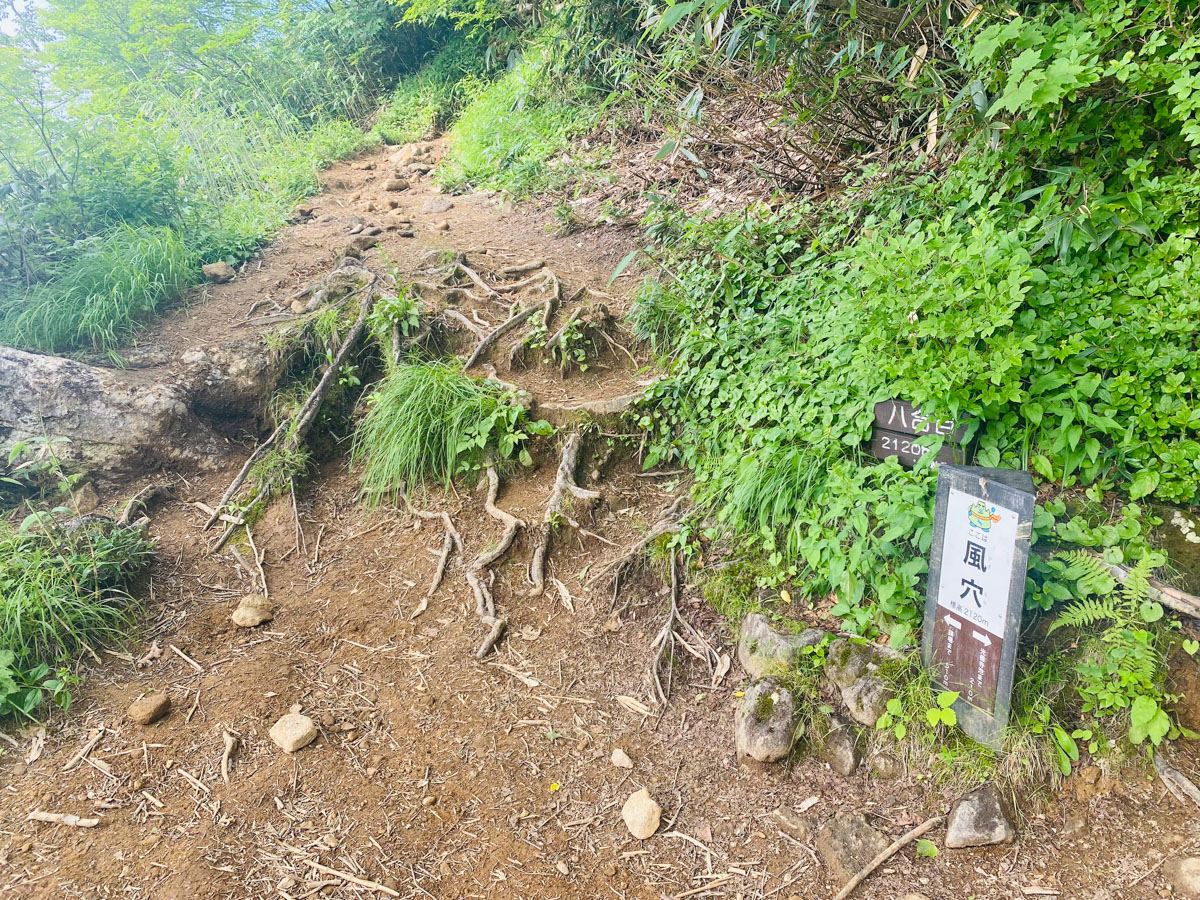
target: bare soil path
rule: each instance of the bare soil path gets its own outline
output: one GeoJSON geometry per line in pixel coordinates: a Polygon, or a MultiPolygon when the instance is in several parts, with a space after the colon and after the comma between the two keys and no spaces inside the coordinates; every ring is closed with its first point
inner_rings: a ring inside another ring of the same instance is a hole
{"type": "MultiPolygon", "coordinates": [[[[535,541],[524,531],[490,586],[509,629],[494,654],[475,659],[483,630],[462,565],[498,540],[501,525],[484,513],[482,488],[414,497],[422,507],[450,512],[467,546],[419,615],[442,541],[440,525],[397,510],[369,514],[356,503],[358,481],[342,461],[328,463],[297,500],[277,502],[254,530],[276,612],[272,621],[253,630],[237,629],[228,617],[254,578],[227,556],[207,554],[200,502],[212,504],[246,454],[235,439],[214,475],[175,479],[177,499],[154,508],[152,531],[162,551],[147,588],[147,624],[125,653],[103,651],[69,714],[13,735],[17,747],[0,758],[0,896],[88,898],[491,898],[830,897],[839,889],[813,849],[814,834],[785,830],[773,813],[782,804],[809,807],[815,825],[844,809],[861,811],[893,838],[942,808],[952,795],[924,782],[919,766],[885,780],[868,763],[852,778],[837,777],[819,757],[763,772],[739,770],[734,760],[731,711],[746,680],[737,668],[719,680],[688,660],[678,664],[670,705],[653,707],[645,678],[649,648],[667,603],[659,580],[649,571],[622,589],[616,616],[604,585],[588,590],[589,574],[643,534],[686,487],[673,475],[646,477],[615,435],[619,451],[607,458],[604,438],[592,442],[579,466],[580,482],[604,495],[582,533],[557,540],[550,568],[570,593],[570,607],[557,590],[528,597],[525,571],[535,541]],[[634,840],[620,819],[621,804],[643,786],[665,809],[658,835],[634,840]],[[284,754],[267,737],[272,723],[295,708],[317,720],[321,736],[296,754],[284,754]],[[137,726],[125,714],[131,700],[156,689],[169,693],[173,711],[154,725],[137,726]],[[100,818],[94,829],[26,821],[34,809],[100,818]],[[221,774],[226,732],[237,739],[226,782],[221,774]],[[609,761],[615,747],[629,754],[632,770],[609,761]]],[[[425,211],[438,196],[426,180],[401,193],[383,191],[389,153],[381,151],[331,168],[311,217],[290,227],[231,284],[208,287],[130,348],[130,358],[154,369],[188,348],[245,338],[247,312],[256,300],[286,298],[336,263],[356,219],[384,227],[410,217],[414,238],[386,230],[367,258],[415,278],[429,250],[465,252],[488,271],[543,258],[570,290],[586,284],[601,291],[634,235],[600,230],[560,238],[547,231],[547,217],[480,195],[455,196],[445,212],[425,211]]],[[[1157,897],[1166,889],[1158,866],[1167,855],[1200,849],[1200,822],[1151,783],[1089,775],[1068,778],[1060,795],[1027,805],[1017,845],[920,857],[905,849],[858,889],[855,897],[888,898],[1157,897]],[[1076,816],[1086,824],[1066,837],[1063,824],[1076,816]]],[[[565,401],[622,395],[648,378],[634,362],[614,354],[564,381],[551,366],[501,374],[545,400],[565,401]]],[[[555,444],[527,471],[506,475],[497,503],[532,525],[543,517],[558,461],[555,444]]],[[[681,599],[687,617],[721,652],[734,653],[725,626],[690,586],[681,599]]],[[[494,326],[503,320],[504,303],[463,306],[494,326]]],[[[123,485],[104,498],[115,503],[138,485],[123,485]]]]}

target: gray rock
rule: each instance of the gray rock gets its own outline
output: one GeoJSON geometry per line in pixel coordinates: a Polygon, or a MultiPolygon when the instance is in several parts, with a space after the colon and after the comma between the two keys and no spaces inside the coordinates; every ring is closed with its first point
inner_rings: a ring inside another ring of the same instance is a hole
{"type": "Polygon", "coordinates": [[[354,237],[350,242],[348,247],[361,252],[365,252],[379,243],[377,235],[360,234],[354,237]]]}
{"type": "Polygon", "coordinates": [[[859,723],[868,727],[874,727],[879,719],[886,711],[886,703],[895,697],[895,692],[887,682],[875,675],[865,675],[841,691],[842,698],[852,718],[859,723]]]}
{"type": "Polygon", "coordinates": [[[208,264],[202,266],[202,273],[209,282],[220,284],[232,281],[236,275],[235,270],[227,263],[223,261],[219,261],[214,263],[208,264]]]}
{"type": "Polygon", "coordinates": [[[269,734],[271,738],[281,750],[290,753],[296,752],[311,743],[316,738],[318,733],[316,725],[310,717],[297,713],[288,713],[279,719],[271,728],[269,734]]]}
{"type": "Polygon", "coordinates": [[[824,757],[834,772],[845,777],[852,775],[858,768],[863,757],[859,746],[860,737],[857,730],[851,723],[839,717],[834,717],[831,721],[832,729],[825,740],[824,757]]]}
{"type": "Polygon", "coordinates": [[[129,718],[140,725],[148,725],[161,719],[167,715],[171,708],[171,699],[165,692],[155,692],[139,698],[130,705],[128,712],[129,718]]]}
{"type": "Polygon", "coordinates": [[[752,761],[760,763],[776,762],[786,758],[800,735],[801,728],[799,714],[792,693],[770,678],[755,683],[745,694],[735,716],[736,751],[739,762],[752,761]]]}
{"type": "Polygon", "coordinates": [[[403,178],[391,178],[386,181],[383,186],[385,191],[394,192],[404,191],[409,189],[410,185],[408,180],[403,178]]]}
{"type": "Polygon", "coordinates": [[[889,661],[903,659],[896,651],[876,644],[871,644],[842,638],[832,642],[826,651],[825,673],[835,685],[842,689],[848,688],[865,675],[872,674],[878,670],[880,666],[889,661]]]}
{"type": "Polygon", "coordinates": [[[434,196],[426,200],[422,207],[423,212],[430,213],[443,213],[448,211],[453,208],[454,204],[450,199],[444,196],[434,196]]]}
{"type": "Polygon", "coordinates": [[[1186,898],[1200,898],[1200,857],[1192,856],[1190,857],[1180,857],[1169,860],[1163,867],[1164,874],[1176,895],[1186,898]]]}
{"type": "Polygon", "coordinates": [[[1016,838],[1016,829],[1011,816],[1002,801],[999,791],[994,784],[988,783],[960,798],[951,809],[947,822],[946,847],[951,848],[962,848],[1011,843],[1016,838]]]}
{"type": "Polygon", "coordinates": [[[790,806],[785,804],[778,807],[773,814],[776,821],[784,831],[803,843],[810,843],[815,829],[815,820],[812,813],[800,813],[790,806]]]}
{"type": "Polygon", "coordinates": [[[818,833],[815,843],[815,848],[822,858],[835,882],[844,883],[875,857],[889,846],[889,840],[880,832],[871,826],[861,814],[843,811],[838,813],[818,833]]]}
{"type": "Polygon", "coordinates": [[[751,678],[757,679],[772,675],[779,675],[784,673],[798,662],[804,649],[819,643],[825,633],[817,629],[808,629],[799,635],[785,634],[774,630],[763,615],[753,612],[742,621],[738,650],[738,658],[743,668],[751,678]]]}
{"type": "Polygon", "coordinates": [[[871,759],[871,773],[873,777],[882,780],[895,780],[901,777],[905,771],[901,763],[894,755],[887,753],[879,753],[871,759]]]}

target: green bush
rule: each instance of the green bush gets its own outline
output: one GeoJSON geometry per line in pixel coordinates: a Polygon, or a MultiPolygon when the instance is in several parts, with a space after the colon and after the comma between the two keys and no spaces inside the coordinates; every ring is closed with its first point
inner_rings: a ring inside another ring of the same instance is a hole
{"type": "Polygon", "coordinates": [[[407,143],[427,138],[447,127],[472,95],[472,87],[482,79],[485,69],[484,49],[475,42],[459,36],[437,52],[428,63],[417,72],[402,79],[380,111],[373,132],[387,144],[407,143]]]}
{"type": "Polygon", "coordinates": [[[462,470],[479,465],[488,454],[500,460],[518,457],[525,465],[531,462],[524,444],[531,436],[550,432],[546,422],[529,423],[523,408],[513,402],[496,383],[464,376],[456,362],[401,364],[379,383],[370,398],[368,411],[354,436],[353,459],[363,467],[362,495],[373,505],[398,498],[406,486],[411,487],[430,477],[448,485],[462,470]]]}

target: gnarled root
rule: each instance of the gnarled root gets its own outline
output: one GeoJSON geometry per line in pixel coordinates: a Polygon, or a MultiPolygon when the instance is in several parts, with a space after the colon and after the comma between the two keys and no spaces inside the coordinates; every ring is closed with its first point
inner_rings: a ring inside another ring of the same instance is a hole
{"type": "Polygon", "coordinates": [[[568,496],[591,503],[601,498],[601,493],[580,487],[575,481],[575,473],[582,444],[582,434],[575,432],[568,437],[563,449],[555,483],[548,502],[539,541],[533,552],[529,568],[529,578],[532,594],[540,594],[544,591],[546,562],[555,525],[558,520],[564,517],[563,508],[568,496]]]}
{"type": "Polygon", "coordinates": [[[720,659],[718,653],[699,632],[684,618],[679,608],[680,589],[679,568],[676,553],[671,554],[671,588],[668,612],[663,625],[650,646],[652,658],[648,668],[647,678],[653,694],[660,704],[666,705],[671,692],[673,668],[670,663],[676,649],[682,649],[707,665],[711,674],[720,659]],[[666,683],[664,687],[661,673],[666,660],[666,683]]]}
{"type": "MultiPolygon", "coordinates": [[[[461,537],[448,513],[421,510],[413,507],[406,492],[402,492],[402,496],[406,509],[413,515],[424,520],[437,520],[442,522],[444,531],[444,540],[437,567],[426,594],[426,601],[432,597],[443,581],[451,555],[457,551],[461,557],[465,553],[461,537]]],[[[424,601],[419,609],[422,613],[426,604],[424,601]]],[[[421,613],[415,612],[412,619],[421,613]]]]}
{"type": "MultiPolygon", "coordinates": [[[[350,352],[356,348],[364,331],[376,297],[377,276],[371,275],[364,289],[357,318],[333,359],[328,364],[319,382],[299,410],[290,418],[280,422],[274,432],[251,454],[218,503],[205,525],[205,531],[218,520],[222,511],[238,492],[255,463],[281,439],[285,439],[289,448],[296,448],[302,444],[315,421],[325,399],[336,380],[350,352]]],[[[233,532],[228,529],[211,552],[218,552],[233,532]]],[[[261,490],[256,500],[263,496],[261,490]]]]}
{"type": "Polygon", "coordinates": [[[683,498],[681,497],[661,513],[657,522],[645,536],[631,546],[624,555],[600,567],[589,581],[589,586],[596,584],[605,579],[610,579],[613,596],[611,607],[615,608],[617,598],[621,584],[631,571],[641,563],[643,554],[647,548],[657,540],[667,534],[677,533],[681,526],[683,498]]]}
{"type": "Polygon", "coordinates": [[[496,616],[494,599],[489,586],[482,578],[489,568],[503,557],[512,545],[518,533],[526,525],[523,521],[495,505],[500,485],[499,474],[494,466],[488,466],[487,471],[489,486],[485,507],[486,512],[505,526],[502,536],[493,549],[480,553],[468,568],[466,578],[476,600],[476,611],[481,620],[491,628],[489,634],[477,651],[476,656],[481,659],[495,646],[505,627],[505,620],[496,616]]]}

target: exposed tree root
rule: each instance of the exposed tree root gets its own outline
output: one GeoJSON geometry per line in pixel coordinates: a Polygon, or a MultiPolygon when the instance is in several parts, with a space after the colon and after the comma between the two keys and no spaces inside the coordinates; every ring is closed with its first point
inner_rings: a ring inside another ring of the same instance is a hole
{"type": "Polygon", "coordinates": [[[645,550],[658,539],[667,534],[677,533],[680,529],[680,521],[683,517],[683,498],[681,497],[661,513],[658,520],[648,533],[630,547],[624,555],[600,567],[589,581],[589,587],[604,580],[610,580],[613,594],[612,607],[615,608],[617,596],[624,580],[632,570],[641,564],[645,550]]]}
{"type": "Polygon", "coordinates": [[[501,275],[510,277],[525,274],[545,267],[546,263],[545,260],[539,258],[523,263],[505,267],[500,270],[501,275]]]}
{"type": "Polygon", "coordinates": [[[680,589],[679,566],[675,553],[671,553],[671,586],[668,612],[663,625],[650,646],[652,657],[648,670],[648,678],[653,694],[660,704],[665,706],[670,696],[674,670],[671,664],[677,648],[682,649],[707,665],[710,675],[719,661],[719,654],[697,630],[684,618],[679,608],[680,589]],[[661,673],[666,660],[666,683],[664,687],[661,673]]]}
{"type": "Polygon", "coordinates": [[[405,491],[402,495],[406,509],[413,515],[424,520],[439,520],[443,523],[444,533],[444,541],[437,568],[426,594],[427,598],[432,597],[444,579],[449,560],[453,552],[457,551],[461,557],[464,553],[463,542],[449,514],[445,512],[436,512],[420,510],[412,505],[405,491]]]}
{"type": "Polygon", "coordinates": [[[500,478],[495,466],[488,466],[487,473],[489,485],[485,507],[486,513],[504,525],[504,530],[498,543],[490,550],[481,553],[468,568],[466,578],[475,596],[477,614],[483,622],[492,628],[475,655],[481,659],[495,646],[505,627],[505,620],[496,616],[494,599],[488,586],[482,577],[487,570],[507,553],[518,533],[526,525],[523,521],[496,506],[496,501],[500,485],[500,478]]]}
{"type": "Polygon", "coordinates": [[[1188,778],[1165,759],[1164,754],[1161,749],[1154,756],[1156,771],[1166,787],[1175,799],[1186,805],[1186,801],[1191,801],[1196,807],[1200,809],[1200,789],[1188,778]]]}
{"type": "Polygon", "coordinates": [[[564,446],[557,472],[557,477],[548,502],[539,541],[533,552],[529,568],[529,581],[532,586],[531,593],[540,594],[544,591],[546,562],[554,529],[558,520],[563,517],[563,508],[568,496],[591,503],[601,498],[600,492],[582,488],[576,483],[575,474],[582,442],[582,435],[575,431],[568,438],[564,446]]]}
{"type": "MultiPolygon", "coordinates": [[[[318,384],[295,414],[281,422],[269,437],[255,449],[225,492],[205,525],[205,531],[216,522],[224,508],[231,502],[249,474],[254,464],[282,439],[288,447],[294,449],[302,444],[316,419],[322,405],[351,351],[356,348],[364,331],[375,300],[378,277],[371,274],[363,291],[358,317],[343,341],[337,353],[327,366],[318,384]]],[[[233,533],[228,529],[211,552],[218,551],[233,533]]],[[[255,502],[264,495],[260,490],[255,502]]]]}
{"type": "Polygon", "coordinates": [[[543,308],[544,304],[533,304],[523,310],[517,312],[481,340],[474,351],[464,364],[464,369],[471,369],[484,354],[490,350],[500,338],[525,322],[534,314],[543,308]]]}

